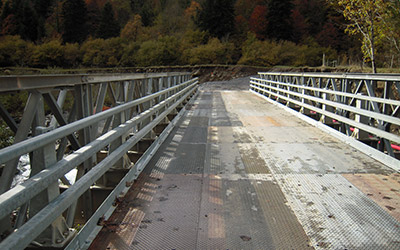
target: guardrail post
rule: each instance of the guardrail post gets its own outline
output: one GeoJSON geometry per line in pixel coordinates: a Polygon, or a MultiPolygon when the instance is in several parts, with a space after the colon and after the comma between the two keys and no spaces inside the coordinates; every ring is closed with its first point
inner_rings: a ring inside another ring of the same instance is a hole
{"type": "MultiPolygon", "coordinates": [[[[357,128],[354,128],[354,130],[352,134],[352,137],[354,137],[360,140],[370,139],[369,138],[368,133],[357,128]]],[[[368,124],[368,118],[364,116],[357,114],[355,114],[355,121],[359,123],[366,124],[368,124]]],[[[356,99],[356,108],[365,110],[367,105],[365,100],[356,99]]],[[[356,94],[360,96],[363,94],[356,94]]]]}
{"type": "MultiPolygon", "coordinates": [[[[147,82],[146,91],[145,90],[145,95],[149,95],[155,92],[153,89],[153,78],[149,78],[147,82]]],[[[148,110],[150,108],[154,105],[154,100],[149,100],[149,101],[143,104],[143,106],[144,110],[148,110]]],[[[153,140],[155,137],[155,135],[153,131],[151,131],[142,139],[153,140]]],[[[144,121],[142,127],[143,127],[150,123],[153,119],[152,116],[144,121]]]]}
{"type": "MultiPolygon", "coordinates": [[[[333,122],[332,118],[328,117],[325,116],[327,115],[322,114],[320,119],[320,123],[321,122],[325,124],[332,124],[333,122]]],[[[333,108],[329,106],[325,105],[327,104],[322,104],[322,110],[324,111],[328,111],[332,113],[333,113],[333,108]]],[[[326,100],[330,100],[330,95],[326,93],[322,93],[322,99],[326,101],[326,100]]]]}
{"type": "MultiPolygon", "coordinates": [[[[126,173],[130,167],[131,163],[126,154],[115,163],[112,168],[105,173],[95,184],[103,188],[106,187],[115,187],[126,173]]],[[[132,99],[133,99],[133,85],[130,89],[127,82],[122,82],[117,84],[118,95],[117,95],[116,106],[121,105],[132,99]]],[[[113,129],[117,127],[126,122],[129,118],[131,112],[127,111],[115,114],[112,121],[112,127],[113,129]]],[[[108,154],[110,154],[120,147],[126,140],[127,135],[123,135],[114,140],[109,146],[108,154]]],[[[93,193],[94,204],[99,199],[93,193]]]]}
{"type": "MultiPolygon", "coordinates": [[[[75,98],[76,102],[77,114],[78,119],[82,119],[90,115],[90,101],[89,95],[91,95],[89,84],[81,85],[75,86],[75,98]]],[[[91,191],[89,188],[82,196],[79,201],[80,208],[77,212],[77,216],[83,217],[86,220],[90,218],[93,211],[92,206],[92,198],[91,191]],[[80,213],[80,210],[83,210],[83,214],[80,213]]],[[[76,178],[76,180],[80,179],[83,175],[91,169],[93,165],[95,154],[92,159],[91,157],[78,167],[78,172],[76,178]]],[[[91,142],[92,138],[91,139],[92,132],[88,126],[82,130],[78,132],[80,145],[85,145],[91,142]]]]}
{"type": "MultiPolygon", "coordinates": [[[[304,107],[304,105],[306,102],[304,97],[306,94],[306,90],[303,88],[301,88],[301,92],[302,96],[301,99],[300,97],[302,105],[300,109],[300,113],[307,115],[311,115],[310,114],[309,110],[304,107]]],[[[304,87],[305,83],[304,85],[304,77],[301,78],[301,82],[300,83],[298,76],[297,78],[293,78],[293,79],[297,79],[297,85],[304,87]]]]}
{"type": "MultiPolygon", "coordinates": [[[[71,240],[74,235],[75,231],[69,228],[63,216],[59,216],[51,225],[36,238],[33,244],[42,247],[61,248],[67,244],[71,240]]],[[[32,153],[31,171],[31,176],[49,167],[53,164],[57,162],[56,156],[55,143],[51,143],[37,150],[32,153]]],[[[52,200],[59,196],[60,193],[58,181],[53,183],[49,184],[48,188],[33,198],[30,203],[29,213],[29,217],[33,217],[36,214],[52,200]]],[[[37,135],[50,131],[53,128],[37,127],[36,132],[37,135]]]]}

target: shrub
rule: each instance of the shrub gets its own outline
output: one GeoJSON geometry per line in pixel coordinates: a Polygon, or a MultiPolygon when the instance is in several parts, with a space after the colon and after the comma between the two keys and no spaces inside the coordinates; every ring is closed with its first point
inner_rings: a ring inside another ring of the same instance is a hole
{"type": "Polygon", "coordinates": [[[33,61],[33,66],[42,67],[52,67],[56,66],[60,67],[64,66],[64,48],[60,41],[56,40],[52,40],[52,41],[36,46],[33,55],[32,59],[33,61]]]}
{"type": "Polygon", "coordinates": [[[105,45],[104,43],[105,43],[104,39],[89,39],[82,44],[81,49],[83,55],[82,64],[86,66],[103,66],[99,64],[103,64],[105,60],[102,53],[104,49],[105,45]]]}
{"type": "Polygon", "coordinates": [[[278,43],[271,41],[262,41],[258,40],[254,34],[250,33],[247,40],[243,43],[242,50],[242,56],[238,63],[241,64],[259,66],[271,66],[279,64],[279,54],[278,43]]]}
{"type": "Polygon", "coordinates": [[[232,57],[234,50],[234,45],[231,43],[221,43],[219,39],[213,37],[207,44],[188,49],[183,52],[182,59],[183,62],[193,65],[198,64],[229,64],[233,62],[232,57]]]}
{"type": "Polygon", "coordinates": [[[132,67],[137,65],[137,55],[138,51],[140,48],[140,44],[136,42],[132,42],[134,43],[130,43],[124,47],[123,52],[123,54],[120,61],[120,65],[125,66],[132,67]]]}
{"type": "Polygon", "coordinates": [[[296,66],[318,66],[322,65],[322,57],[324,53],[330,58],[335,57],[337,53],[332,49],[320,47],[317,43],[311,41],[307,41],[308,44],[298,45],[289,41],[280,41],[280,42],[265,40],[267,41],[261,41],[256,38],[254,34],[249,34],[248,38],[244,43],[242,47],[242,56],[238,63],[242,64],[260,66],[273,66],[277,65],[296,66]]]}
{"type": "Polygon", "coordinates": [[[29,64],[30,60],[33,50],[34,45],[32,43],[24,41],[18,36],[5,36],[0,38],[0,66],[4,67],[11,66],[24,66],[29,64]]]}
{"type": "Polygon", "coordinates": [[[182,44],[182,48],[186,49],[191,48],[202,45],[207,43],[209,39],[209,33],[205,31],[195,30],[189,29],[191,30],[186,31],[182,39],[181,46],[182,44]]]}
{"type": "Polygon", "coordinates": [[[7,147],[13,144],[14,138],[14,134],[8,126],[2,121],[0,121],[0,149],[7,147]]]}
{"type": "Polygon", "coordinates": [[[81,50],[83,55],[83,59],[82,61],[83,65],[87,66],[108,67],[113,67],[118,65],[123,53],[124,40],[121,38],[112,38],[110,39],[89,39],[82,45],[81,50]]]}
{"type": "Polygon", "coordinates": [[[141,44],[140,48],[137,54],[137,60],[138,66],[160,66],[175,65],[178,63],[179,55],[179,44],[178,40],[174,37],[170,36],[166,36],[160,38],[156,40],[150,40],[145,42],[141,44]]]}
{"type": "Polygon", "coordinates": [[[72,44],[68,43],[64,45],[64,64],[65,66],[76,67],[82,62],[82,56],[79,44],[75,43],[72,44]]]}

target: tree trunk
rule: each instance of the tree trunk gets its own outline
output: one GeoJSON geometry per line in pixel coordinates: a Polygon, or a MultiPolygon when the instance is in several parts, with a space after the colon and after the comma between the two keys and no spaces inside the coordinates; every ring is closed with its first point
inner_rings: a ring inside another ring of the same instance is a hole
{"type": "Polygon", "coordinates": [[[374,16],[372,16],[371,21],[371,40],[371,59],[372,69],[372,73],[375,74],[377,73],[375,57],[375,47],[374,30],[374,16]]]}
{"type": "Polygon", "coordinates": [[[372,56],[371,56],[372,72],[374,74],[378,73],[377,72],[376,64],[375,59],[375,53],[374,48],[371,48],[371,52],[372,56]]]}

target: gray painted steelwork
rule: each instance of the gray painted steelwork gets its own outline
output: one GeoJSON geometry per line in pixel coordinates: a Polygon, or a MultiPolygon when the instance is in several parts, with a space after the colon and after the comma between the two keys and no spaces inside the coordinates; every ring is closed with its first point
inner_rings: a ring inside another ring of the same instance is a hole
{"type": "Polygon", "coordinates": [[[378,150],[367,150],[373,157],[389,165],[396,170],[400,171],[400,163],[395,158],[395,152],[392,146],[400,143],[400,99],[400,75],[378,74],[374,75],[364,74],[337,74],[315,73],[259,73],[259,77],[250,78],[250,90],[261,95],[271,101],[282,105],[292,110],[297,110],[302,114],[313,116],[315,120],[304,118],[314,124],[320,122],[337,128],[342,134],[336,133],[327,128],[331,134],[335,134],[346,142],[363,149],[365,151],[366,147],[360,143],[355,143],[356,139],[371,144],[378,150]],[[392,157],[392,160],[378,152],[380,151],[392,157]]]}
{"type": "Polygon", "coordinates": [[[30,244],[39,247],[64,247],[72,240],[70,249],[80,248],[87,243],[87,237],[97,229],[99,219],[106,219],[108,211],[112,211],[117,198],[139,174],[177,121],[169,122],[175,116],[182,116],[178,112],[192,95],[196,92],[198,80],[187,73],[162,73],[158,74],[146,74],[50,76],[0,77],[0,94],[11,91],[28,91],[29,97],[21,120],[18,124],[1,104],[1,116],[15,134],[15,144],[0,150],[0,164],[3,168],[0,178],[0,233],[7,236],[0,244],[0,249],[22,249],[30,244]],[[17,167],[19,156],[30,154],[31,175],[28,180],[10,189],[17,167]],[[93,186],[106,190],[113,190],[96,212],[94,211],[93,186]],[[144,155],[137,161],[131,161],[128,155],[132,153],[143,140],[157,140],[146,152],[135,152],[144,155]],[[77,169],[77,176],[73,185],[63,176],[73,169],[77,169]],[[73,101],[72,108],[62,109],[68,93],[73,101]],[[44,103],[48,104],[52,115],[51,121],[46,121],[44,103]],[[164,126],[169,124],[166,130],[158,136],[153,132],[156,126],[164,126]],[[84,224],[87,223],[77,236],[73,226],[78,223],[84,224]],[[59,193],[59,180],[67,186],[65,192],[59,193]],[[101,160],[98,154],[105,151],[107,156],[101,160]],[[108,110],[102,110],[106,103],[111,106],[108,110]],[[11,212],[16,221],[11,223],[11,212]],[[58,93],[58,101],[53,95],[58,93]]]}
{"type": "Polygon", "coordinates": [[[88,249],[297,249],[399,249],[400,229],[397,198],[400,188],[398,182],[400,176],[393,170],[363,153],[295,117],[243,88],[248,87],[249,79],[242,79],[236,88],[232,82],[211,82],[201,85],[199,92],[192,105],[186,107],[183,117],[154,156],[136,183],[132,186],[88,249]],[[360,181],[370,177],[373,183],[360,181]],[[376,200],[381,198],[386,202],[378,204],[376,200]],[[383,187],[373,187],[377,183],[383,187]],[[364,185],[369,190],[361,190],[364,185]]]}

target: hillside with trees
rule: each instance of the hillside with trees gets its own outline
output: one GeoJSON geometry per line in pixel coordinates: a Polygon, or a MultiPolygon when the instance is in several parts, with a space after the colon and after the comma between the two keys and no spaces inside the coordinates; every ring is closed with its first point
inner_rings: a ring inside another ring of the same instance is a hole
{"type": "Polygon", "coordinates": [[[340,64],[347,65],[368,63],[378,67],[400,67],[400,53],[399,44],[400,24],[399,1],[356,1],[359,5],[343,0],[145,0],[0,0],[0,67],[76,68],[105,67],[135,67],[167,65],[234,64],[265,66],[285,65],[290,66],[321,66],[324,58],[327,66],[340,64]]]}

